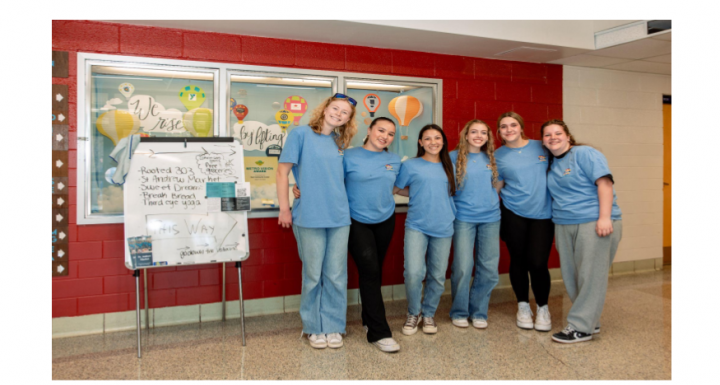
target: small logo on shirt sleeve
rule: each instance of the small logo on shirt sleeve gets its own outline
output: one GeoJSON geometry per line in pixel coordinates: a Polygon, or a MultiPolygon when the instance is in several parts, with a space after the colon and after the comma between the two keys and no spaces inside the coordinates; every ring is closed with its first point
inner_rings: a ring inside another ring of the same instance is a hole
{"type": "Polygon", "coordinates": [[[571,170],[572,169],[568,168],[566,170],[565,168],[565,172],[564,170],[563,176],[569,175],[571,174],[571,170]]]}
{"type": "Polygon", "coordinates": [[[339,156],[344,156],[344,151],[341,149],[338,150],[339,156]]]}
{"type": "Polygon", "coordinates": [[[539,162],[547,162],[547,160],[546,156],[540,155],[539,157],[538,155],[539,162]]]}
{"type": "Polygon", "coordinates": [[[386,164],[385,166],[386,170],[391,171],[393,170],[393,166],[389,164],[386,164]]]}

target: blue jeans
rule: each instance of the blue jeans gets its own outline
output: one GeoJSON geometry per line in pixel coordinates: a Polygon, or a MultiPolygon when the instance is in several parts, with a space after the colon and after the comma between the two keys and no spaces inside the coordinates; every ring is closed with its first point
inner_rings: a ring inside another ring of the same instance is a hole
{"type": "Polygon", "coordinates": [[[297,242],[300,259],[303,263],[302,272],[302,285],[300,311],[304,334],[345,333],[347,306],[347,254],[348,239],[350,226],[346,226],[334,228],[305,228],[293,224],[293,231],[297,242]]]}
{"type": "Polygon", "coordinates": [[[407,299],[408,303],[408,314],[417,315],[421,314],[425,317],[434,317],[441,296],[444,291],[445,274],[447,270],[452,237],[440,238],[428,236],[421,232],[406,227],[404,242],[404,273],[407,299]],[[425,293],[421,310],[422,288],[422,282],[426,278],[425,293]]]}
{"type": "Polygon", "coordinates": [[[487,319],[488,306],[492,290],[497,284],[499,280],[498,267],[500,250],[499,243],[500,221],[489,223],[479,223],[475,224],[454,220],[454,260],[452,266],[451,285],[453,302],[450,314],[451,319],[487,319]],[[472,286],[468,291],[472,274],[473,266],[475,267],[475,276],[472,286]],[[475,252],[473,257],[473,246],[475,252]]]}

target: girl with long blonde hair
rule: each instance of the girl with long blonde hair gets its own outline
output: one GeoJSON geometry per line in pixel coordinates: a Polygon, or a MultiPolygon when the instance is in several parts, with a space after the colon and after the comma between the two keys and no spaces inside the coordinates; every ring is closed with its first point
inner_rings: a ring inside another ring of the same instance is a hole
{"type": "Polygon", "coordinates": [[[308,126],[301,126],[290,131],[280,156],[276,178],[280,212],[278,223],[285,228],[292,227],[297,242],[299,255],[303,264],[300,312],[303,325],[303,330],[313,348],[338,348],[343,346],[342,335],[346,330],[347,286],[347,255],[348,239],[351,220],[345,184],[343,163],[344,153],[357,129],[354,117],[357,101],[343,94],[335,94],[315,109],[308,126]],[[294,201],[291,213],[289,205],[289,176],[290,170],[303,190],[303,197],[294,201]]]}
{"type": "Polygon", "coordinates": [[[459,144],[450,156],[456,170],[457,190],[454,200],[457,212],[454,224],[454,258],[452,266],[451,286],[453,302],[450,314],[453,325],[464,328],[469,326],[468,317],[474,327],[480,329],[487,328],[489,299],[492,291],[498,282],[500,207],[498,193],[494,186],[498,181],[498,174],[494,152],[494,139],[492,131],[485,122],[476,119],[468,122],[460,133],[459,144]],[[475,277],[470,288],[473,267],[475,267],[475,277]]]}

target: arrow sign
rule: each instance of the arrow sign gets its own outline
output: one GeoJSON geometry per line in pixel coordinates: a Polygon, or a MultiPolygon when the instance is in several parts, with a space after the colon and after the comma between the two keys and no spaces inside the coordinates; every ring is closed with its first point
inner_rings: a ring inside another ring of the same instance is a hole
{"type": "Polygon", "coordinates": [[[66,237],[66,234],[65,233],[61,231],[58,235],[58,237],[61,241],[62,240],[66,237]]]}
{"type": "Polygon", "coordinates": [[[63,122],[65,120],[65,116],[63,114],[59,114],[58,116],[58,120],[61,122],[63,122]]]}
{"type": "Polygon", "coordinates": [[[57,268],[58,273],[62,273],[65,270],[63,266],[62,265],[58,265],[57,268]]]}
{"type": "Polygon", "coordinates": [[[61,182],[57,184],[58,190],[60,190],[60,191],[64,189],[65,185],[61,182]]]}
{"type": "Polygon", "coordinates": [[[60,134],[57,134],[56,137],[56,141],[60,142],[61,141],[65,138],[60,134]]]}
{"type": "Polygon", "coordinates": [[[59,250],[57,253],[57,256],[60,258],[62,258],[65,254],[63,250],[59,250]]]}
{"type": "Polygon", "coordinates": [[[64,163],[60,160],[57,160],[56,162],[56,166],[57,168],[61,168],[62,167],[64,163]]]}
{"type": "Polygon", "coordinates": [[[57,214],[56,216],[56,220],[57,222],[61,222],[64,218],[61,214],[57,214]]]}
{"type": "Polygon", "coordinates": [[[63,100],[65,98],[60,94],[58,93],[56,96],[56,100],[59,102],[63,100]]]}
{"type": "Polygon", "coordinates": [[[57,204],[58,206],[62,206],[63,205],[65,201],[60,197],[57,200],[57,204]]]}

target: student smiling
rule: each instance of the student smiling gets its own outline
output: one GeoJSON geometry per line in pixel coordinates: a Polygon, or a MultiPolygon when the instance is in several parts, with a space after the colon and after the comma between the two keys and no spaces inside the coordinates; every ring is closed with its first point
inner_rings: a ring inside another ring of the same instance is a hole
{"type": "Polygon", "coordinates": [[[556,244],[559,253],[563,280],[572,304],[567,317],[567,328],[551,337],[554,341],[562,343],[574,343],[587,341],[600,331],[600,317],[604,304],[608,280],[608,272],[616,253],[622,234],[621,212],[617,204],[613,186],[613,179],[605,156],[594,148],[576,142],[566,124],[560,120],[552,120],[543,124],[541,130],[544,145],[550,152],[550,166],[547,173],[548,186],[552,199],[552,217],[555,224],[556,244]]]}
{"type": "Polygon", "coordinates": [[[421,316],[423,324],[423,332],[427,334],[437,333],[437,325],[433,319],[443,291],[451,244],[456,210],[453,198],[456,188],[454,178],[454,169],[448,153],[446,136],[440,127],[434,124],[430,124],[423,127],[419,133],[417,157],[407,160],[403,165],[394,186],[400,189],[409,188],[409,208],[405,225],[404,254],[404,272],[408,309],[407,318],[401,332],[406,335],[416,334],[421,316]],[[423,280],[426,281],[424,295],[422,299],[423,280]]]}
{"type": "Polygon", "coordinates": [[[335,94],[315,109],[309,125],[298,127],[290,132],[280,157],[276,176],[280,213],[278,222],[283,228],[292,227],[297,242],[299,255],[303,264],[300,314],[303,325],[303,333],[308,334],[308,339],[312,348],[338,348],[343,346],[342,335],[346,330],[347,288],[347,248],[350,225],[350,214],[344,182],[343,155],[356,131],[354,119],[356,100],[341,94],[335,94]],[[303,198],[295,201],[291,213],[289,205],[289,190],[288,175],[292,169],[296,181],[305,189],[303,198]]]}

